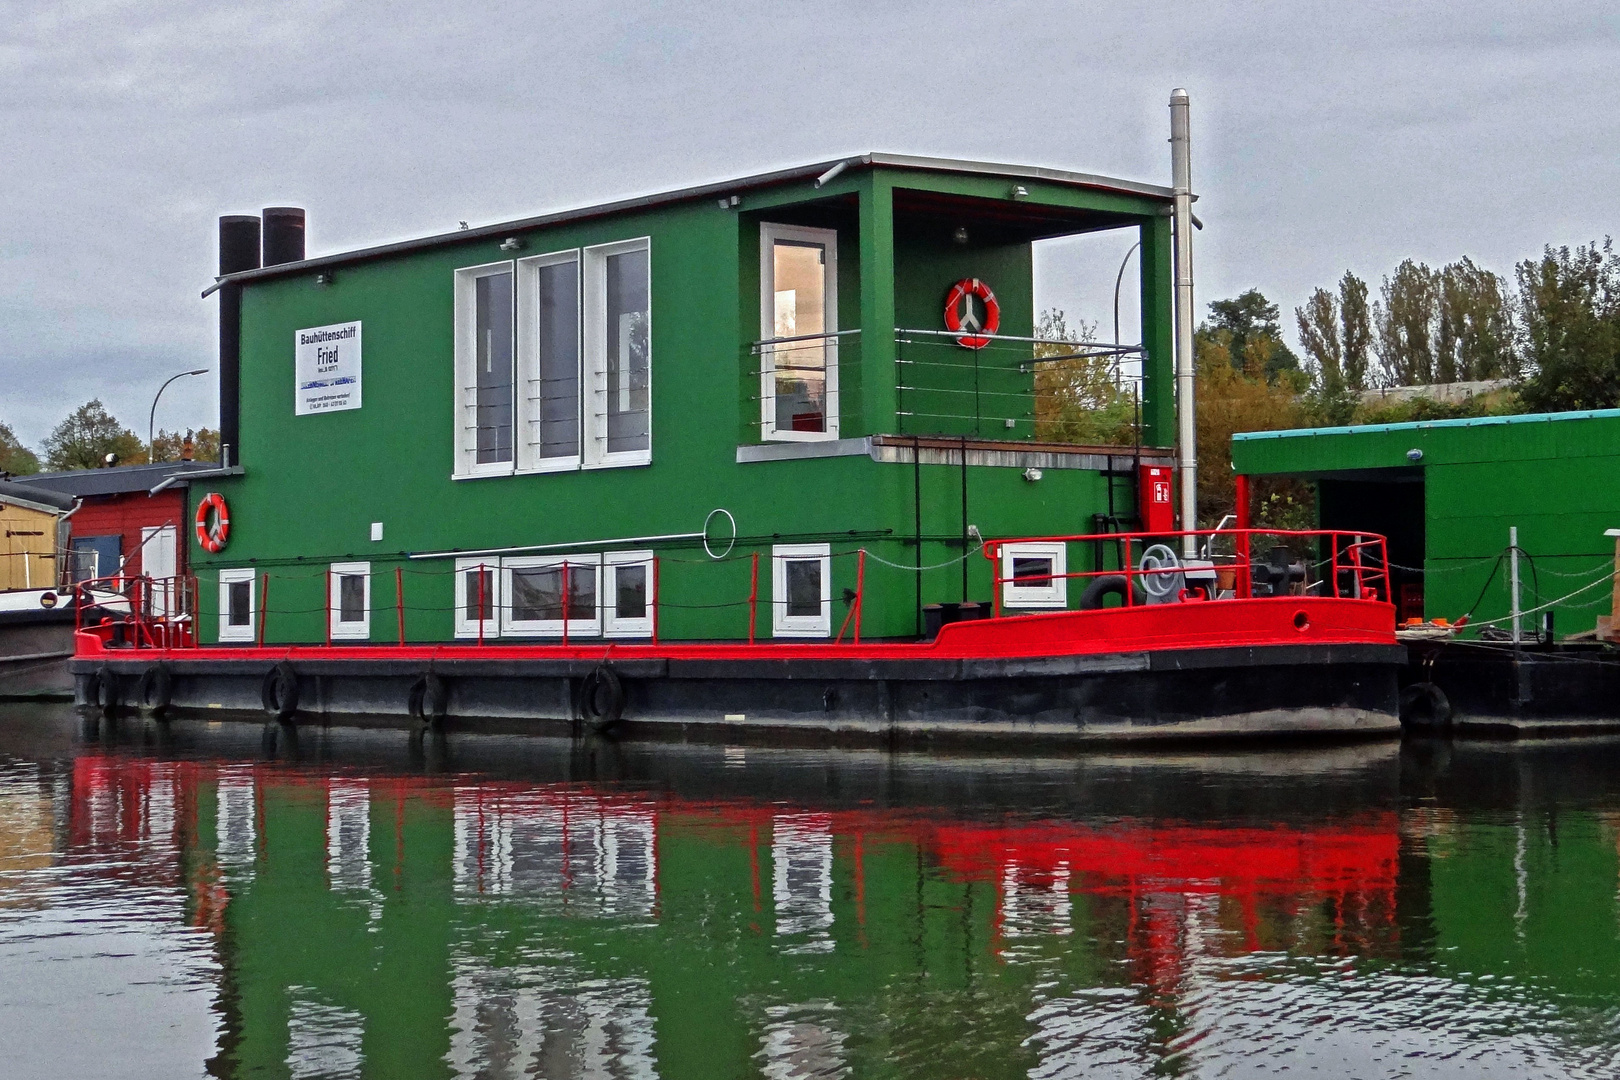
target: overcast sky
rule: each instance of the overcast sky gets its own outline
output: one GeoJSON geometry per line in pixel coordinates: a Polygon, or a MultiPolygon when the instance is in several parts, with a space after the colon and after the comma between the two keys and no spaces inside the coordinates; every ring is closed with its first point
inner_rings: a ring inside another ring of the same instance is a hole
{"type": "MultiPolygon", "coordinates": [[[[1620,176],[1613,85],[1620,62],[1620,4],[1595,0],[1471,3],[1127,2],[919,4],[901,0],[582,4],[286,1],[240,10],[218,3],[3,0],[0,24],[0,418],[34,446],[69,409],[96,395],[143,437],[152,394],[170,373],[215,363],[216,301],[197,298],[214,274],[216,216],[283,204],[308,207],[311,255],[560,208],[868,150],[1028,163],[1168,183],[1168,91],[1184,84],[1193,96],[1193,183],[1200,194],[1196,265],[1199,304],[1257,285],[1290,315],[1314,285],[1332,283],[1348,267],[1374,282],[1408,255],[1437,265],[1465,254],[1502,273],[1546,244],[1576,244],[1613,231],[1620,176]]],[[[1109,325],[1114,272],[1131,240],[1111,237],[1041,252],[1037,302],[1109,325]]],[[[213,425],[218,392],[212,375],[180,381],[163,396],[159,426],[213,425]]]]}

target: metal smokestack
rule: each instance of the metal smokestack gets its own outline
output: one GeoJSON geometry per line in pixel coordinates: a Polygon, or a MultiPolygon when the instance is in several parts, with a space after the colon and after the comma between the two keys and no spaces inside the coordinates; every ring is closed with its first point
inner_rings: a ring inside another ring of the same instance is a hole
{"type": "Polygon", "coordinates": [[[302,261],[306,258],[305,232],[306,218],[304,209],[295,207],[268,207],[263,209],[263,266],[270,266],[302,261]]]}
{"type": "MultiPolygon", "coordinates": [[[[230,465],[239,460],[240,432],[240,335],[241,291],[239,285],[224,283],[219,288],[219,368],[221,465],[230,465]]],[[[247,215],[233,215],[219,218],[219,276],[256,269],[260,266],[261,224],[259,217],[247,215]]]]}
{"type": "MultiPolygon", "coordinates": [[[[1194,308],[1192,258],[1189,98],[1186,89],[1176,88],[1170,97],[1173,205],[1176,387],[1178,468],[1180,472],[1181,529],[1190,530],[1197,527],[1196,420],[1194,378],[1194,308]]],[[[1196,537],[1184,538],[1184,553],[1188,556],[1196,555],[1196,537]]]]}

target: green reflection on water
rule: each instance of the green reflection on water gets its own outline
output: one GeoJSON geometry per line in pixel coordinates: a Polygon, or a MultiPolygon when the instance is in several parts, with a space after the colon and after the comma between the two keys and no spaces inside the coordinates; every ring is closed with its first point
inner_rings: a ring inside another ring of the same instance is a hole
{"type": "MultiPolygon", "coordinates": [[[[1096,759],[1041,763],[622,746],[582,757],[578,747],[464,739],[411,757],[338,738],[301,732],[300,757],[195,726],[148,752],[126,736],[161,737],[138,722],[115,739],[100,730],[52,764],[71,796],[40,803],[56,845],[93,875],[183,892],[185,921],[215,941],[220,1042],[207,1070],[216,1076],[771,1076],[976,1077],[1205,1074],[1279,1058],[1343,1073],[1361,1063],[1509,1048],[1549,1075],[1599,1074],[1614,1053],[1620,993],[1614,747],[1571,782],[1565,764],[1481,751],[1466,770],[1387,745],[1309,755],[1096,759]],[[1516,786],[1526,769],[1567,781],[1558,799],[1516,786]]],[[[0,816],[0,841],[20,860],[43,826],[0,816]]]]}

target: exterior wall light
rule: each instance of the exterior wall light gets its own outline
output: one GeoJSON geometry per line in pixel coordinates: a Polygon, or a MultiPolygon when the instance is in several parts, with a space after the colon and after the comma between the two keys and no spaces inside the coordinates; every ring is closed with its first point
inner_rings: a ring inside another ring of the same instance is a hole
{"type": "Polygon", "coordinates": [[[1412,448],[1406,452],[1406,457],[1408,461],[1415,463],[1419,462],[1424,456],[1422,449],[1416,448],[1412,448]]]}
{"type": "Polygon", "coordinates": [[[1028,482],[1036,482],[1041,480],[1043,476],[1043,472],[1040,468],[1030,467],[1023,470],[1022,475],[1023,479],[1028,482]]]}
{"type": "Polygon", "coordinates": [[[524,247],[524,242],[520,239],[516,237],[509,237],[500,244],[500,250],[510,252],[519,250],[524,247]]]}
{"type": "Polygon", "coordinates": [[[316,285],[322,287],[330,286],[334,280],[334,274],[329,271],[318,273],[314,279],[316,285]]]}
{"type": "Polygon", "coordinates": [[[1015,199],[1023,199],[1028,198],[1029,194],[1027,188],[1021,185],[1014,185],[1009,192],[1009,197],[1015,199]]]}

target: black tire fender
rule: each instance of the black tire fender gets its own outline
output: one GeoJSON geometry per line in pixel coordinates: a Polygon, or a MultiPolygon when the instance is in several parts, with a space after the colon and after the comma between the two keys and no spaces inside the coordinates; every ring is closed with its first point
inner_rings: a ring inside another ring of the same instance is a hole
{"type": "Polygon", "coordinates": [[[1103,607],[1105,598],[1109,595],[1117,595],[1124,605],[1127,589],[1131,591],[1131,602],[1136,605],[1146,604],[1146,596],[1140,585],[1132,585],[1124,574],[1111,574],[1093,578],[1083,591],[1078,602],[1079,610],[1095,610],[1103,607]]]}
{"type": "Polygon", "coordinates": [[[435,673],[429,672],[412,684],[408,699],[408,712],[413,719],[434,723],[443,720],[447,714],[449,687],[445,680],[435,673]]]}
{"type": "Polygon", "coordinates": [[[1440,687],[1432,682],[1422,681],[1406,686],[1399,694],[1399,718],[1404,725],[1420,728],[1442,728],[1448,726],[1452,718],[1452,708],[1446,695],[1440,687]]]}
{"type": "Polygon", "coordinates": [[[278,720],[287,721],[297,712],[299,697],[299,682],[297,672],[289,662],[283,661],[266,673],[262,687],[261,700],[266,713],[278,720]]]}
{"type": "Polygon", "coordinates": [[[149,710],[153,716],[161,716],[166,714],[170,708],[172,700],[172,671],[167,663],[159,663],[145,669],[140,676],[135,692],[135,698],[138,704],[149,710]]]}
{"type": "Polygon", "coordinates": [[[94,677],[95,696],[92,703],[98,707],[104,716],[115,715],[121,704],[121,689],[117,672],[109,665],[103,664],[97,671],[94,677]]]}
{"type": "Polygon", "coordinates": [[[599,731],[616,723],[621,719],[625,701],[623,686],[619,677],[610,665],[603,664],[593,670],[582,679],[579,691],[579,702],[580,714],[587,724],[599,731]]]}

